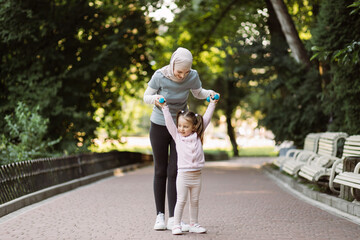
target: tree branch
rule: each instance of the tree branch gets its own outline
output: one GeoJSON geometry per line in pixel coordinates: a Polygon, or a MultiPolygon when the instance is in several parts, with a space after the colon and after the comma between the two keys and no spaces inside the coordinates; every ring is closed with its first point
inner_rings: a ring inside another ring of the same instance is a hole
{"type": "Polygon", "coordinates": [[[235,5],[238,0],[233,0],[233,1],[229,3],[229,4],[223,11],[219,17],[220,18],[217,18],[214,24],[215,25],[212,25],[209,31],[204,40],[200,45],[199,53],[200,52],[203,50],[204,46],[204,45],[208,43],[212,34],[216,31],[217,28],[220,24],[222,20],[231,9],[232,6],[235,5]]]}
{"type": "Polygon", "coordinates": [[[292,20],[290,15],[289,14],[286,6],[283,0],[270,0],[275,11],[283,32],[291,50],[297,62],[301,62],[309,67],[311,66],[310,60],[308,56],[305,48],[299,37],[298,33],[292,20]]]}

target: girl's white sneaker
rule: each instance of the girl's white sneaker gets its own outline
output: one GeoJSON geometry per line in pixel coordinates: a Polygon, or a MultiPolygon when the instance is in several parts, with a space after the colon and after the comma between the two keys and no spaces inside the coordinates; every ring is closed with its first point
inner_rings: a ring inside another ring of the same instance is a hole
{"type": "Polygon", "coordinates": [[[163,213],[159,213],[157,216],[156,221],[154,227],[155,230],[165,230],[166,228],[165,221],[165,217],[163,213]]]}
{"type": "Polygon", "coordinates": [[[172,234],[175,235],[181,235],[182,233],[181,226],[179,225],[175,225],[172,229],[172,234]]]}
{"type": "MultiPolygon", "coordinates": [[[[180,225],[181,227],[182,232],[189,232],[190,225],[185,223],[181,221],[180,225]]],[[[168,219],[167,228],[168,230],[172,230],[174,225],[174,217],[172,217],[168,219]]]]}
{"type": "Polygon", "coordinates": [[[181,222],[180,226],[181,224],[181,228],[182,232],[189,232],[190,225],[183,222],[181,222]]]}
{"type": "Polygon", "coordinates": [[[194,225],[190,225],[190,227],[189,232],[196,233],[206,233],[207,230],[203,227],[198,224],[192,224],[194,225]]]}

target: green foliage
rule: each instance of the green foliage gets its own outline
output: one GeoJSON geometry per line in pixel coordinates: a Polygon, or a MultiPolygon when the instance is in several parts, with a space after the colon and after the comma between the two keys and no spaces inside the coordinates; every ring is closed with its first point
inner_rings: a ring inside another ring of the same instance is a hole
{"type": "Polygon", "coordinates": [[[331,116],[328,128],[333,131],[341,131],[346,132],[351,135],[360,134],[360,126],[359,122],[360,116],[360,107],[359,103],[360,95],[360,69],[359,65],[355,68],[333,65],[332,67],[333,79],[326,89],[327,90],[323,95],[323,105],[325,112],[331,116]]]}
{"type": "Polygon", "coordinates": [[[333,51],[328,51],[324,49],[326,48],[315,46],[314,45],[311,49],[314,53],[312,57],[311,56],[311,60],[318,59],[322,61],[327,61],[329,60],[336,63],[346,65],[350,65],[354,64],[355,65],[360,63],[360,41],[352,41],[352,42],[345,47],[345,48],[333,51]]]}
{"type": "MultiPolygon", "coordinates": [[[[155,36],[155,25],[145,17],[145,13],[150,5],[158,1],[130,1],[106,0],[102,1],[88,0],[83,1],[67,0],[44,1],[40,0],[28,0],[22,1],[2,0],[0,10],[0,50],[2,54],[0,61],[0,115],[6,115],[14,111],[16,102],[21,101],[27,102],[30,107],[39,106],[40,114],[49,119],[47,138],[57,139],[60,135],[63,141],[55,147],[73,152],[82,147],[84,151],[94,136],[94,132],[99,122],[94,120],[94,112],[101,107],[104,111],[104,117],[108,116],[112,119],[106,122],[106,130],[118,129],[112,136],[119,136],[126,123],[122,121],[122,102],[125,96],[132,96],[142,87],[148,76],[152,72],[146,52],[155,36]]],[[[6,123],[0,119],[0,127],[2,130],[6,123]]]]}
{"type": "Polygon", "coordinates": [[[359,14],[360,12],[360,0],[355,0],[353,3],[348,6],[348,8],[355,8],[350,12],[351,16],[353,14],[359,14]]]}
{"type": "MultiPolygon", "coordinates": [[[[352,65],[356,65],[360,63],[360,42],[358,37],[357,39],[353,40],[349,43],[343,48],[334,50],[326,46],[312,46],[312,50],[314,53],[311,60],[316,59],[327,62],[328,61],[334,62],[339,64],[352,65]]],[[[354,8],[349,14],[354,20],[353,16],[358,19],[360,8],[360,0],[357,0],[351,4],[346,7],[350,8],[354,8]]],[[[319,22],[323,24],[326,20],[322,17],[319,22]]],[[[346,17],[347,10],[342,7],[342,8],[346,17]]],[[[325,4],[322,11],[325,12],[326,6],[325,4]]],[[[321,31],[316,29],[315,29],[317,31],[321,31]]]]}
{"type": "Polygon", "coordinates": [[[269,12],[268,23],[271,39],[270,45],[260,48],[257,54],[256,64],[265,70],[264,74],[259,75],[254,80],[258,81],[258,86],[249,100],[253,111],[260,110],[263,115],[260,124],[271,130],[275,136],[275,140],[279,142],[290,139],[294,141],[297,146],[302,147],[305,136],[310,132],[314,132],[325,131],[327,119],[323,112],[320,101],[320,97],[322,89],[320,76],[316,70],[312,69],[308,69],[304,66],[296,62],[288,53],[288,45],[276,16],[269,3],[269,12]]]}
{"type": "Polygon", "coordinates": [[[279,73],[278,78],[265,87],[264,92],[265,96],[261,103],[260,108],[266,117],[260,123],[272,130],[275,135],[275,141],[283,141],[289,139],[293,140],[296,146],[302,147],[303,142],[308,132],[321,132],[326,131],[326,125],[327,119],[323,112],[320,102],[319,96],[321,92],[320,79],[318,73],[312,69],[309,73],[289,58],[287,63],[283,62],[282,69],[285,72],[279,73]]]}
{"type": "Polygon", "coordinates": [[[25,104],[19,101],[14,114],[5,116],[6,127],[4,128],[7,130],[5,134],[4,133],[0,135],[0,164],[6,164],[14,162],[28,160],[41,157],[50,156],[49,152],[49,148],[60,141],[60,139],[49,141],[44,138],[47,132],[48,119],[44,119],[39,113],[39,106],[32,110],[25,104]]]}
{"type": "Polygon", "coordinates": [[[296,28],[298,32],[299,38],[302,40],[307,40],[311,39],[311,28],[313,28],[316,23],[316,16],[318,13],[321,0],[309,0],[305,1],[293,0],[284,0],[284,1],[287,6],[288,11],[290,15],[294,22],[296,28]]]}
{"type": "Polygon", "coordinates": [[[333,0],[329,1],[324,1],[321,6],[317,25],[313,32],[314,36],[313,43],[316,46],[321,46],[320,52],[329,54],[323,54],[329,58],[321,58],[324,71],[323,77],[326,84],[322,95],[322,105],[330,120],[329,122],[328,129],[334,131],[344,131],[351,135],[360,133],[360,127],[359,123],[360,113],[360,107],[359,103],[360,95],[360,69],[359,54],[360,48],[358,42],[360,38],[360,32],[353,29],[360,29],[360,20],[359,15],[348,7],[354,1],[346,1],[333,0]]]}

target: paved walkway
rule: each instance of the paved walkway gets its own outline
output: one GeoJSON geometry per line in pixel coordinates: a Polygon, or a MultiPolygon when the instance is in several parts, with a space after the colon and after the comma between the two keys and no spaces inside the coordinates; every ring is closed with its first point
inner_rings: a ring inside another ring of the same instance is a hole
{"type": "MultiPolygon", "coordinates": [[[[203,172],[203,185],[200,202],[200,210],[199,215],[200,223],[208,229],[208,234],[197,235],[192,233],[187,233],[181,236],[173,236],[170,231],[156,231],[152,230],[156,215],[152,190],[152,184],[153,170],[152,166],[147,167],[115,177],[111,177],[57,196],[22,209],[0,219],[0,240],[21,239],[86,239],[99,239],[103,240],[112,239],[217,239],[221,240],[254,239],[258,240],[281,239],[355,239],[359,237],[360,226],[308,204],[282,189],[258,167],[261,163],[270,159],[245,159],[223,162],[222,164],[209,162],[203,172]]],[[[183,220],[188,221],[187,206],[183,220]]]]}

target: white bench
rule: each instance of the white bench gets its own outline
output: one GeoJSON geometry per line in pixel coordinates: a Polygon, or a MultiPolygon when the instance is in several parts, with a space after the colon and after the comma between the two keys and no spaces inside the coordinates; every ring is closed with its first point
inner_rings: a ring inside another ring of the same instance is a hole
{"type": "Polygon", "coordinates": [[[308,160],[313,158],[316,156],[317,156],[315,152],[307,151],[302,151],[302,152],[298,154],[295,158],[285,161],[282,167],[281,166],[281,170],[291,175],[297,175],[297,172],[300,170],[301,166],[305,164],[308,160]]]}
{"type": "MultiPolygon", "coordinates": [[[[328,178],[330,175],[330,170],[332,166],[339,158],[340,154],[343,155],[338,150],[338,144],[346,138],[348,134],[341,132],[329,132],[321,139],[320,139],[318,155],[310,159],[304,164],[301,167],[298,175],[312,182],[318,182],[325,178],[326,183],[328,183],[328,178]]],[[[346,140],[344,145],[345,147],[346,140]]]]}
{"type": "Polygon", "coordinates": [[[296,176],[304,165],[313,163],[313,162],[322,166],[328,163],[331,159],[331,158],[336,156],[338,147],[337,146],[340,140],[340,139],[344,139],[347,135],[346,133],[336,132],[326,132],[320,135],[318,150],[317,153],[311,152],[304,152],[294,159],[285,162],[283,166],[283,170],[289,174],[296,176]]]}
{"type": "Polygon", "coordinates": [[[294,159],[302,152],[311,152],[315,153],[317,152],[319,139],[322,133],[309,133],[306,137],[304,141],[304,145],[303,149],[292,149],[288,150],[285,156],[283,156],[276,158],[273,162],[274,165],[280,168],[282,168],[283,164],[287,161],[293,159],[294,159]]]}
{"type": "MultiPolygon", "coordinates": [[[[359,177],[358,170],[359,166],[358,168],[359,163],[355,168],[355,169],[353,173],[349,172],[344,172],[343,169],[343,163],[345,158],[348,157],[356,156],[360,156],[360,135],[355,135],[348,137],[345,142],[343,156],[342,158],[337,160],[333,165],[330,170],[329,185],[330,189],[335,193],[339,193],[339,191],[334,187],[334,183],[340,183],[344,185],[350,184],[355,185],[350,187],[356,187],[356,181],[359,177]],[[355,183],[353,182],[354,180],[353,178],[355,178],[355,183]],[[334,180],[337,179],[336,181],[334,180]]],[[[358,179],[357,183],[359,186],[360,182],[358,179]]]]}
{"type": "Polygon", "coordinates": [[[351,192],[352,196],[356,199],[357,197],[354,192],[354,188],[359,189],[360,189],[360,171],[359,173],[360,167],[360,163],[358,163],[355,168],[354,171],[355,172],[343,172],[338,174],[333,181],[335,183],[342,185],[347,186],[351,188],[351,192]]]}

